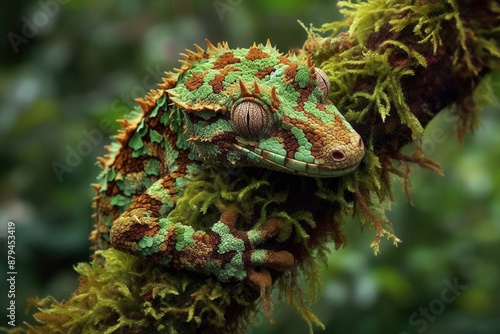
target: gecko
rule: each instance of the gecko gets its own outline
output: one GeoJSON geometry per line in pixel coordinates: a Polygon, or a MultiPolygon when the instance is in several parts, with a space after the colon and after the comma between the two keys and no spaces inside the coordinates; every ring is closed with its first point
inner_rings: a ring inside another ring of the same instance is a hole
{"type": "Polygon", "coordinates": [[[127,118],[119,121],[121,128],[105,156],[98,159],[102,170],[94,187],[97,193],[93,201],[95,226],[91,236],[98,248],[111,247],[141,257],[158,265],[215,276],[221,282],[244,282],[261,291],[273,284],[268,270],[285,271],[294,264],[294,256],[286,250],[271,250],[261,246],[279,233],[279,225],[272,222],[248,231],[237,230],[238,210],[232,205],[221,209],[220,219],[204,232],[184,223],[170,221],[169,215],[192,176],[200,172],[202,167],[211,165],[232,168],[254,167],[315,178],[328,178],[342,176],[354,170],[360,163],[364,155],[363,140],[328,98],[330,82],[326,74],[313,65],[311,58],[301,59],[295,55],[281,53],[268,40],[266,44],[254,44],[248,48],[230,48],[227,42],[214,45],[206,39],[207,49],[195,45],[195,51],[185,50],[180,68],[165,73],[163,80],[143,98],[138,100],[138,105],[127,118]]]}

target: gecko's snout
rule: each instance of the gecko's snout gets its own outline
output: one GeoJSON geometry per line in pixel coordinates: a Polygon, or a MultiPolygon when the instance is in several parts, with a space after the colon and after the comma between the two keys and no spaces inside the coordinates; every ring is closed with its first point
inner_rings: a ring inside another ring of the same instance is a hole
{"type": "Polygon", "coordinates": [[[332,163],[338,167],[343,168],[352,166],[356,165],[360,162],[364,155],[364,144],[362,139],[360,135],[354,132],[350,138],[350,140],[345,144],[338,145],[332,148],[329,154],[331,158],[332,163]]]}

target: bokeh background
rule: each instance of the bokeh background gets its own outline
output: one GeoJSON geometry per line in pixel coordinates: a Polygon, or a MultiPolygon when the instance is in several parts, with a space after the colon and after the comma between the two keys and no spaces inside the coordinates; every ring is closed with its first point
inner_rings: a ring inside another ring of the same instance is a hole
{"type": "MultiPolygon", "coordinates": [[[[303,1],[231,0],[123,1],[41,0],[37,1],[3,1],[0,7],[0,236],[1,245],[0,325],[6,325],[6,224],[10,219],[16,223],[17,280],[16,285],[17,324],[32,319],[25,312],[28,297],[51,295],[59,299],[66,299],[77,286],[77,277],[72,268],[76,263],[88,260],[88,235],[92,227],[90,204],[94,193],[89,186],[99,172],[95,162],[117,126],[113,123],[134,105],[134,99],[154,87],[163,71],[178,66],[179,53],[197,43],[203,46],[205,37],[213,42],[228,41],[232,47],[246,47],[255,41],[264,43],[268,37],[281,50],[300,47],[307,36],[297,20],[317,26],[340,18],[335,1],[317,0],[303,1]]],[[[455,139],[453,117],[446,111],[436,118],[427,129],[425,151],[444,166],[445,177],[415,168],[413,177],[412,206],[407,202],[399,184],[394,187],[395,203],[388,215],[403,242],[397,248],[384,241],[381,255],[375,256],[369,246],[373,235],[354,220],[344,227],[350,241],[348,247],[332,252],[323,274],[324,284],[322,296],[312,308],[326,325],[326,333],[500,333],[500,109],[500,74],[494,72],[492,89],[484,88],[480,93],[491,98],[480,114],[481,126],[474,136],[467,135],[462,145],[455,139]]],[[[248,333],[308,333],[306,323],[287,305],[279,305],[274,312],[276,324],[270,326],[264,317],[257,318],[257,325],[248,333]]]]}

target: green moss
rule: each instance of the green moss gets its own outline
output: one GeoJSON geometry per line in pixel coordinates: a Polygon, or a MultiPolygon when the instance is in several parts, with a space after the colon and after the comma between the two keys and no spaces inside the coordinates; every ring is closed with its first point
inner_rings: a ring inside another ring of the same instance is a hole
{"type": "MultiPolygon", "coordinates": [[[[401,124],[406,125],[411,131],[413,141],[422,137],[424,124],[411,108],[406,97],[408,87],[404,84],[443,58],[450,58],[445,68],[458,75],[456,80],[462,80],[465,86],[480,77],[485,69],[500,68],[500,48],[498,42],[500,38],[500,9],[496,1],[485,1],[480,4],[476,1],[470,0],[420,1],[372,0],[367,2],[340,1],[338,5],[346,20],[324,24],[320,29],[309,29],[309,45],[313,45],[313,54],[317,64],[325,70],[332,82],[330,98],[346,112],[349,121],[360,123],[367,114],[375,113],[383,120],[392,112],[397,113],[401,124]],[[332,35],[324,40],[318,33],[332,35]],[[361,81],[366,82],[364,86],[360,86],[361,81]]],[[[470,111],[458,114],[470,126],[461,128],[461,133],[476,126],[475,117],[470,111]]],[[[470,92],[462,92],[466,98],[470,92]]],[[[458,107],[462,109],[459,96],[458,107]]],[[[476,87],[477,81],[470,86],[476,87]]],[[[439,80],[439,72],[435,78],[439,80]]],[[[426,108],[425,102],[421,107],[426,108]]]]}
{"type": "Polygon", "coordinates": [[[40,325],[28,327],[27,332],[34,333],[127,333],[213,333],[214,327],[221,333],[232,333],[238,324],[226,325],[228,307],[245,307],[247,317],[255,311],[255,306],[249,305],[248,294],[243,285],[224,285],[212,278],[192,276],[177,272],[173,273],[149,266],[138,258],[115,250],[110,249],[99,253],[105,261],[102,265],[97,259],[92,262],[78,265],[75,270],[80,274],[80,287],[67,302],[58,302],[50,297],[37,301],[36,305],[41,311],[34,316],[40,325]]]}

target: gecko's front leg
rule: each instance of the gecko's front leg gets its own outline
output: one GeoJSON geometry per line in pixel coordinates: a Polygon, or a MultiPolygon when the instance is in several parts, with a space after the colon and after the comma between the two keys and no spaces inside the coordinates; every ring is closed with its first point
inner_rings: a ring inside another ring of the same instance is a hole
{"type": "Polygon", "coordinates": [[[273,221],[254,231],[239,231],[235,227],[238,216],[236,208],[230,206],[221,215],[220,220],[213,225],[210,231],[196,231],[190,226],[168,220],[167,215],[175,204],[175,195],[174,180],[173,176],[169,175],[157,182],[134,202],[113,224],[111,231],[111,242],[113,247],[120,250],[147,258],[154,262],[172,267],[178,270],[186,270],[214,275],[219,280],[223,282],[236,281],[246,281],[258,290],[265,290],[273,283],[267,268],[283,271],[293,265],[294,261],[292,254],[286,251],[274,251],[258,248],[257,246],[275,236],[279,231],[277,224],[273,221]]]}
{"type": "Polygon", "coordinates": [[[294,258],[292,254],[287,251],[275,251],[264,249],[258,249],[259,245],[275,236],[279,233],[279,227],[276,220],[270,219],[262,226],[256,230],[246,231],[240,231],[235,228],[238,216],[238,209],[234,206],[228,206],[221,215],[220,220],[210,229],[219,237],[217,249],[217,253],[224,257],[228,255],[231,256],[230,265],[221,271],[217,270],[213,272],[219,279],[223,281],[230,277],[235,269],[239,279],[243,279],[258,290],[262,291],[271,286],[272,280],[268,268],[282,272],[290,268],[294,262],[294,258]]]}

